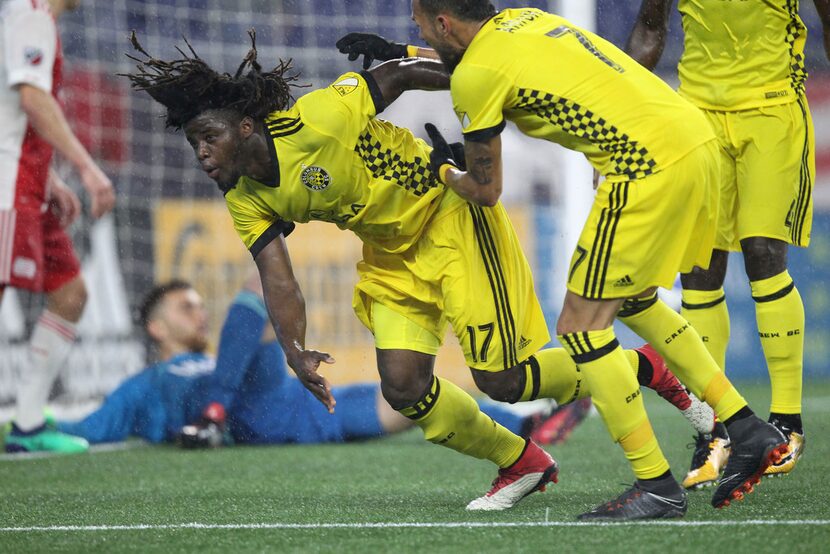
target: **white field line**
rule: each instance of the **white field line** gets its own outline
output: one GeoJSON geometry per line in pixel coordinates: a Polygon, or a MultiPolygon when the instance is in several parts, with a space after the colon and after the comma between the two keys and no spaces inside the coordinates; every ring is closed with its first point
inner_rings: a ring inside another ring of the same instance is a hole
{"type": "Polygon", "coordinates": [[[147,525],[71,525],[12,527],[0,527],[0,533],[65,532],[185,530],[183,529],[208,530],[308,530],[331,529],[412,529],[497,528],[588,527],[634,526],[651,527],[717,527],[740,526],[830,526],[830,520],[744,520],[722,521],[657,521],[623,522],[619,523],[601,522],[468,522],[401,522],[347,523],[274,523],[218,524],[191,523],[147,525]]]}

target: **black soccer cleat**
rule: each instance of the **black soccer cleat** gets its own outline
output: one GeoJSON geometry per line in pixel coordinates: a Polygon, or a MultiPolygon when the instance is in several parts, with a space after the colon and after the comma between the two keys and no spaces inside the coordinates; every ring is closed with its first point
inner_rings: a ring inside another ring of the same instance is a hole
{"type": "Polygon", "coordinates": [[[578,516],[579,521],[625,521],[634,520],[680,518],[685,515],[688,506],[686,493],[677,483],[673,477],[667,477],[672,481],[660,480],[660,492],[645,490],[652,487],[648,482],[638,481],[630,488],[615,499],[578,516]]]}
{"type": "Polygon", "coordinates": [[[728,432],[732,443],[731,453],[711,502],[715,508],[727,507],[732,500],[741,500],[747,494],[751,493],[769,465],[777,463],[787,454],[787,440],[777,428],[753,415],[735,422],[728,426],[728,432]]]}

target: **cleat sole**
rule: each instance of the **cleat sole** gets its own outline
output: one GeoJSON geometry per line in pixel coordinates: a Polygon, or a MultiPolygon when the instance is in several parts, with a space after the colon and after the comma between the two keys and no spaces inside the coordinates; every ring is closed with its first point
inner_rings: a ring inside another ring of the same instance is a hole
{"type": "Polygon", "coordinates": [[[768,451],[765,457],[765,461],[760,465],[758,470],[739,486],[735,490],[730,493],[728,498],[715,508],[720,508],[729,506],[729,499],[742,500],[744,496],[744,493],[749,494],[754,490],[754,485],[759,484],[763,475],[767,468],[785,455],[787,450],[787,444],[786,442],[774,447],[768,451]]]}

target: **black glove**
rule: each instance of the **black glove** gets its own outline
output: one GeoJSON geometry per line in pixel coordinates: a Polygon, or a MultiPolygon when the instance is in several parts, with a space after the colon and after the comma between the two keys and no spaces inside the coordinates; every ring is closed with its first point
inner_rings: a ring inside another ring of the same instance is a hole
{"type": "Polygon", "coordinates": [[[460,167],[454,156],[455,156],[453,149],[433,124],[427,122],[425,129],[432,143],[433,149],[430,154],[430,164],[432,172],[438,179],[444,181],[441,177],[440,171],[443,166],[448,164],[456,168],[460,167]]]}
{"type": "Polygon", "coordinates": [[[335,45],[341,53],[348,54],[348,60],[353,61],[363,54],[363,68],[367,70],[375,59],[382,61],[407,57],[407,45],[389,41],[381,36],[369,33],[349,33],[338,40],[335,45]]]}

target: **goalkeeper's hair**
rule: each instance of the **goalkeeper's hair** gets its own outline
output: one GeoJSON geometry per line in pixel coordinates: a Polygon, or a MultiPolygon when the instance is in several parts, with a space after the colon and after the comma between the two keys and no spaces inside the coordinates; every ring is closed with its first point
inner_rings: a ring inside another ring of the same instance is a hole
{"type": "Polygon", "coordinates": [[[134,89],[144,91],[167,109],[166,126],[180,129],[193,118],[208,110],[229,110],[256,120],[264,119],[271,112],[287,109],[293,98],[290,91],[299,75],[290,73],[292,60],[280,60],[278,65],[270,71],[263,71],[257,60],[256,35],[254,29],[249,29],[251,46],[234,75],[216,72],[198,56],[188,41],[184,39],[190,54],[176,48],[183,57],[175,60],[165,61],[153,57],[139,44],[134,31],[131,36],[132,46],[146,58],[142,59],[128,54],[129,58],[137,62],[136,72],[121,75],[129,79],[134,89]]]}
{"type": "Polygon", "coordinates": [[[146,329],[148,324],[155,316],[156,310],[166,297],[170,293],[183,290],[189,290],[193,289],[192,284],[184,280],[178,279],[174,279],[163,283],[155,285],[145,296],[139,307],[138,314],[138,322],[142,329],[146,329]]]}
{"type": "Polygon", "coordinates": [[[491,2],[487,0],[420,0],[421,7],[424,11],[433,16],[443,12],[449,13],[465,21],[483,21],[488,19],[498,12],[491,2]]]}

